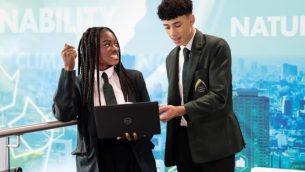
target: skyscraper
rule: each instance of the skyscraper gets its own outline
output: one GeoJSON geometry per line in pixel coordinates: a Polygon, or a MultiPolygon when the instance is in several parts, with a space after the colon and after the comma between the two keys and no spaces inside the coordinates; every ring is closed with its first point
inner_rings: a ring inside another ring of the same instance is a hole
{"type": "MultiPolygon", "coordinates": [[[[246,148],[240,153],[247,157],[248,161],[248,167],[268,167],[270,162],[269,160],[270,156],[269,145],[269,98],[262,96],[258,96],[258,89],[236,89],[237,94],[233,98],[233,102],[234,110],[240,122],[241,129],[243,133],[246,143],[246,148]]],[[[247,169],[250,171],[250,168],[247,169]]]]}
{"type": "Polygon", "coordinates": [[[301,110],[305,110],[305,96],[303,100],[300,100],[299,105],[300,105],[299,108],[301,110]]]}
{"type": "Polygon", "coordinates": [[[284,96],[283,95],[282,102],[282,108],[281,106],[282,110],[282,114],[290,116],[294,115],[293,114],[293,106],[292,99],[290,97],[284,96]]]}
{"type": "Polygon", "coordinates": [[[296,78],[297,74],[297,66],[295,65],[293,65],[285,63],[283,64],[282,73],[282,79],[289,81],[289,80],[294,79],[296,78]]]}
{"type": "Polygon", "coordinates": [[[305,97],[304,99],[299,101],[299,117],[305,118],[305,97]]]}

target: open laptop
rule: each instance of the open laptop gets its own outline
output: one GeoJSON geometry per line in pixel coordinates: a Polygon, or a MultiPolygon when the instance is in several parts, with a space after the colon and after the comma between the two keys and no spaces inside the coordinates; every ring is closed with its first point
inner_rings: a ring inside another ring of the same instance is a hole
{"type": "Polygon", "coordinates": [[[140,102],[142,103],[123,104],[103,106],[98,106],[94,107],[94,112],[98,137],[99,139],[114,138],[121,136],[124,136],[124,133],[131,133],[135,132],[139,135],[151,135],[160,133],[160,126],[158,106],[158,102],[140,102]]]}

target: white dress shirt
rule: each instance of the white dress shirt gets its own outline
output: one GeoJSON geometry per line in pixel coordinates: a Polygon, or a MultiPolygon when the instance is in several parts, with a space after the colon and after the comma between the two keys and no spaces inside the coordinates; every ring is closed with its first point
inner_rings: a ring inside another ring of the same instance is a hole
{"type": "Polygon", "coordinates": [[[118,104],[125,104],[125,101],[123,93],[121,89],[121,87],[118,75],[117,74],[114,69],[114,66],[112,66],[104,71],[100,71],[99,74],[100,86],[99,91],[100,89],[100,98],[98,95],[98,87],[97,80],[96,71],[94,72],[95,77],[94,82],[94,106],[100,106],[99,103],[99,99],[101,100],[101,104],[102,106],[106,105],[106,103],[103,90],[103,86],[104,82],[102,76],[102,74],[105,72],[107,74],[109,81],[110,84],[112,85],[116,99],[118,104]]]}
{"type": "MultiPolygon", "coordinates": [[[[196,29],[194,33],[194,34],[190,41],[188,42],[186,46],[180,46],[179,57],[179,71],[178,75],[179,79],[178,83],[180,96],[181,100],[181,105],[184,105],[183,94],[183,88],[182,75],[184,60],[183,49],[186,48],[191,51],[191,49],[193,42],[194,37],[196,33],[196,29]]],[[[182,116],[180,124],[182,126],[187,126],[187,122],[183,116],[182,116]]]]}

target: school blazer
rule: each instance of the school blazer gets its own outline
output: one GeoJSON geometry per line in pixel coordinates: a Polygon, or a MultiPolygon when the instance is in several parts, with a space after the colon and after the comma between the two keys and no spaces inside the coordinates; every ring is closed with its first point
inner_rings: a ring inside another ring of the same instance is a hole
{"type": "MultiPolygon", "coordinates": [[[[193,42],[190,54],[189,71],[187,81],[184,85],[188,91],[186,95],[185,108],[189,119],[187,128],[188,138],[184,138],[189,142],[191,154],[193,161],[197,163],[203,163],[223,158],[234,154],[244,148],[245,144],[240,128],[239,124],[232,108],[232,87],[231,64],[231,55],[229,46],[225,40],[214,36],[203,34],[197,29],[193,42]]],[[[179,47],[175,47],[169,54],[166,59],[166,66],[169,85],[168,90],[168,105],[180,105],[181,103],[178,86],[178,61],[179,47]]],[[[176,143],[176,133],[179,126],[181,117],[177,117],[167,122],[167,130],[165,156],[165,166],[171,166],[176,165],[175,151],[176,143]]]]}
{"type": "MultiPolygon", "coordinates": [[[[93,102],[91,106],[87,107],[82,106],[82,96],[80,84],[81,80],[80,77],[76,77],[75,71],[67,71],[62,69],[57,90],[54,96],[53,113],[55,117],[60,121],[66,122],[75,119],[78,121],[77,126],[78,135],[77,142],[77,148],[72,154],[76,155],[77,172],[100,172],[98,163],[99,155],[103,150],[96,151],[98,148],[97,142],[98,144],[95,120],[93,113],[93,102]]],[[[152,151],[154,146],[150,140],[152,137],[148,137],[130,143],[133,151],[142,171],[152,172],[156,172],[156,166],[152,151]]],[[[127,74],[136,87],[138,94],[136,95],[128,94],[128,102],[145,102],[150,101],[143,76],[139,71],[133,70],[126,70],[127,74]]]]}

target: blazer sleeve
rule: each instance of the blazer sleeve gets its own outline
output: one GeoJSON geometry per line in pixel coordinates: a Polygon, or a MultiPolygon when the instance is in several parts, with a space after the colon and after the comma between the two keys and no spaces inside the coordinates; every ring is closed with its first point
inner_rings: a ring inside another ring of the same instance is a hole
{"type": "Polygon", "coordinates": [[[232,81],[231,70],[231,54],[229,46],[225,40],[221,39],[212,47],[211,53],[212,52],[211,56],[209,60],[208,77],[209,84],[207,92],[202,96],[196,99],[185,104],[185,109],[186,107],[187,114],[208,114],[205,112],[212,112],[224,108],[228,102],[230,94],[232,81]]]}
{"type": "Polygon", "coordinates": [[[75,119],[77,119],[77,115],[79,114],[81,104],[79,86],[79,82],[77,82],[75,71],[67,71],[63,69],[62,69],[59,80],[58,87],[55,93],[53,100],[53,105],[52,110],[54,115],[57,120],[64,122],[69,121],[75,119]]]}

